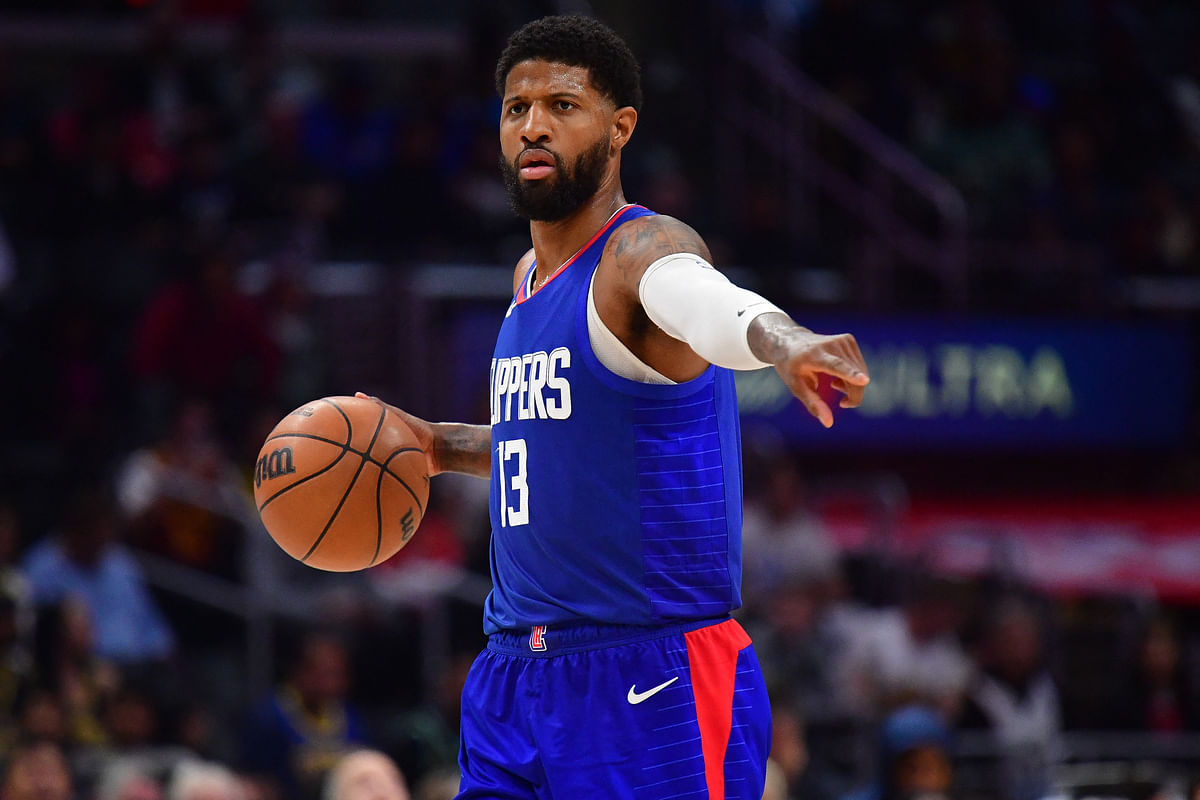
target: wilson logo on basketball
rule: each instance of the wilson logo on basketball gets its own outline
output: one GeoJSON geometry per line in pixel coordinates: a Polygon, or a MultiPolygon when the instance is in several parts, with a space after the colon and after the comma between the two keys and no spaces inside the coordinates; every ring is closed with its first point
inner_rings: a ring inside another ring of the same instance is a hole
{"type": "Polygon", "coordinates": [[[260,487],[263,481],[273,479],[286,474],[295,473],[292,448],[285,447],[260,457],[257,463],[255,473],[255,486],[260,487]]]}

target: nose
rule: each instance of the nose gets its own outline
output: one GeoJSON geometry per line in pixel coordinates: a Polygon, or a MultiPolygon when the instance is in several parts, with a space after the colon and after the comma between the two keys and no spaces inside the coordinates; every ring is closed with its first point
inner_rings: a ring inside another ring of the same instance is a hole
{"type": "Polygon", "coordinates": [[[521,133],[522,139],[527,143],[542,143],[550,141],[550,114],[538,103],[533,103],[526,114],[523,123],[521,133]]]}

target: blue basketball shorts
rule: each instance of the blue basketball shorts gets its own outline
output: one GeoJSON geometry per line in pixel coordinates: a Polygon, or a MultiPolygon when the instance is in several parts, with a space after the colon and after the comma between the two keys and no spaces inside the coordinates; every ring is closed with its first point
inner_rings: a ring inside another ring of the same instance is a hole
{"type": "Polygon", "coordinates": [[[736,621],[729,619],[662,628],[587,625],[495,634],[471,668],[463,692],[460,755],[461,782],[458,800],[579,800],[596,797],[644,800],[761,800],[771,737],[770,707],[764,680],[749,637],[736,621]]]}

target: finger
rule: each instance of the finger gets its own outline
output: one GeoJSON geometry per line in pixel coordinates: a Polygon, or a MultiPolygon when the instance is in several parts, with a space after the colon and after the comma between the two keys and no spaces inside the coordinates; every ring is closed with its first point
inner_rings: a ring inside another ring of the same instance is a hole
{"type": "Polygon", "coordinates": [[[355,398],[368,399],[374,399],[374,398],[361,391],[355,391],[355,398]]]}
{"type": "Polygon", "coordinates": [[[849,385],[844,395],[839,404],[841,408],[856,408],[861,405],[865,391],[865,386],[849,385]]]}
{"type": "Polygon", "coordinates": [[[856,366],[862,374],[867,375],[869,381],[869,372],[863,355],[855,337],[851,334],[846,334],[845,342],[849,350],[847,360],[856,366]]]}
{"type": "Polygon", "coordinates": [[[832,411],[812,386],[806,380],[792,388],[793,392],[810,413],[814,417],[826,428],[830,428],[833,423],[832,411]]]}
{"type": "Polygon", "coordinates": [[[832,353],[825,353],[815,368],[836,378],[840,378],[850,384],[864,387],[869,381],[869,377],[865,371],[865,364],[862,368],[832,353]]]}
{"type": "Polygon", "coordinates": [[[860,405],[865,391],[865,387],[849,384],[839,378],[837,378],[831,381],[831,387],[835,390],[845,395],[839,402],[840,408],[854,408],[860,405]]]}

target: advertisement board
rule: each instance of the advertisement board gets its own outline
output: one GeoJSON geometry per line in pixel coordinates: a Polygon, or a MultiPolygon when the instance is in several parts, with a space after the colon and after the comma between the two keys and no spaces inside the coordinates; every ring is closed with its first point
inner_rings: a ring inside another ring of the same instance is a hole
{"type": "MultiPolygon", "coordinates": [[[[952,449],[1137,448],[1172,447],[1186,442],[1197,389],[1188,327],[1172,324],[960,319],[925,317],[827,316],[796,311],[793,316],[817,332],[854,332],[864,354],[872,379],[861,407],[851,412],[834,407],[836,424],[828,431],[809,416],[772,369],[738,373],[739,402],[744,428],[769,427],[804,448],[952,449]]],[[[448,314],[453,334],[443,343],[449,347],[449,412],[483,422],[491,348],[503,314],[503,306],[480,303],[461,305],[448,314]]],[[[825,387],[824,395],[833,402],[837,394],[825,387]]]]}
{"type": "MultiPolygon", "coordinates": [[[[797,444],[838,447],[863,445],[892,448],[1036,448],[1052,446],[1117,447],[1161,447],[1179,443],[1187,434],[1195,389],[1187,328],[1163,324],[1127,323],[946,320],[925,318],[825,317],[797,314],[812,329],[826,333],[848,331],[857,336],[872,378],[861,407],[852,413],[835,408],[835,427],[825,431],[791,396],[772,368],[738,375],[739,401],[744,425],[769,425],[797,444]]],[[[832,401],[838,395],[825,388],[822,394],[832,401]]]]}

